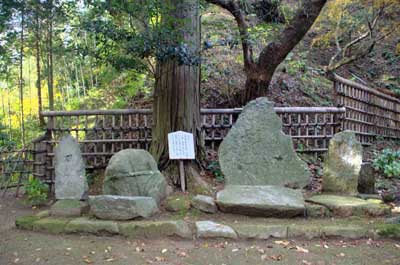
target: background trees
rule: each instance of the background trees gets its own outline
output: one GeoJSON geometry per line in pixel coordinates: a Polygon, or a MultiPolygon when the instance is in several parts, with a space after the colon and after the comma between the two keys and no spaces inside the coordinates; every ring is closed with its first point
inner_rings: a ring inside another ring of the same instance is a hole
{"type": "Polygon", "coordinates": [[[41,132],[44,121],[39,119],[38,113],[42,110],[56,109],[131,108],[153,108],[155,113],[154,143],[151,151],[160,161],[161,166],[166,167],[166,132],[174,130],[186,130],[198,135],[199,107],[240,107],[250,99],[265,94],[278,105],[331,105],[331,83],[324,75],[332,57],[335,63],[346,62],[336,70],[343,75],[391,89],[393,93],[400,91],[398,34],[398,4],[393,0],[371,1],[340,0],[326,1],[258,0],[210,0],[206,1],[172,0],[168,1],[146,0],[133,1],[111,0],[76,1],[54,0],[35,1],[5,0],[0,2],[0,70],[1,122],[6,128],[1,131],[22,143],[21,125],[24,120],[27,139],[31,139],[41,132]],[[355,56],[360,51],[370,51],[366,56],[356,56],[358,60],[342,61],[355,56]],[[348,48],[344,48],[360,36],[366,36],[348,48]],[[21,25],[22,17],[21,6],[24,6],[24,20],[21,25]],[[378,12],[384,3],[384,11],[378,12]]]}

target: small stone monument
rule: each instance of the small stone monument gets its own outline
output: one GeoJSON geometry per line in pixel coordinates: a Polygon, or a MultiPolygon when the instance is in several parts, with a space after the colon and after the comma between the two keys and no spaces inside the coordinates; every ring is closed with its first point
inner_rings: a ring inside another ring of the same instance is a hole
{"type": "Polygon", "coordinates": [[[322,187],[323,191],[339,193],[351,195],[357,194],[357,188],[362,162],[362,145],[357,141],[355,133],[350,131],[345,131],[335,134],[334,136],[330,141],[327,155],[324,163],[322,183],[322,187]]]}
{"type": "Polygon", "coordinates": [[[85,165],[81,153],[80,147],[76,140],[69,134],[63,137],[55,150],[55,156],[54,160],[55,170],[55,195],[57,200],[67,199],[83,200],[87,198],[88,186],[87,180],[85,174],[85,165]]]}
{"type": "Polygon", "coordinates": [[[125,149],[112,156],[106,169],[105,178],[103,185],[103,194],[108,195],[131,196],[137,196],[152,197],[158,203],[167,196],[168,186],[164,177],[157,168],[157,164],[151,154],[145,150],[137,149],[125,149]]]}
{"type": "Polygon", "coordinates": [[[306,163],[301,160],[296,154],[291,137],[282,133],[282,121],[275,112],[273,107],[273,103],[268,101],[267,98],[259,98],[248,103],[244,108],[237,121],[223,141],[219,149],[219,162],[227,185],[271,185],[284,186],[294,188],[302,188],[308,184],[310,179],[310,173],[306,163]]]}

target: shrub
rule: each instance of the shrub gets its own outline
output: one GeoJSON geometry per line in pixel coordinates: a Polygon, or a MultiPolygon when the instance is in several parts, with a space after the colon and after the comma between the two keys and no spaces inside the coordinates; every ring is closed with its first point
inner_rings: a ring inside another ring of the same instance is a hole
{"type": "Polygon", "coordinates": [[[42,204],[47,201],[48,195],[48,191],[49,189],[47,185],[36,178],[30,178],[26,184],[25,187],[25,193],[27,197],[26,202],[34,206],[37,206],[42,204]]]}
{"type": "Polygon", "coordinates": [[[396,178],[400,178],[400,150],[396,151],[390,149],[386,149],[381,152],[382,153],[377,153],[375,154],[375,158],[373,162],[373,165],[375,169],[383,173],[385,177],[391,178],[395,177],[396,178]]]}

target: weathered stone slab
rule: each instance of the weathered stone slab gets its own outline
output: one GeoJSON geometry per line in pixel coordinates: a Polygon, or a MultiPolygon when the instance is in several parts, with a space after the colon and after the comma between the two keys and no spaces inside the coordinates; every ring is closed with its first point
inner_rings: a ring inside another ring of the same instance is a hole
{"type": "Polygon", "coordinates": [[[85,165],[81,153],[80,147],[76,140],[70,135],[65,135],[61,140],[57,147],[55,149],[54,166],[55,164],[55,193],[56,199],[75,199],[79,200],[87,198],[88,186],[87,180],[85,174],[85,165]]]}
{"type": "Polygon", "coordinates": [[[325,237],[336,237],[354,239],[369,238],[372,234],[373,232],[368,227],[356,226],[324,226],[322,227],[321,228],[321,234],[325,237]]]}
{"type": "Polygon", "coordinates": [[[36,216],[28,215],[29,216],[24,216],[16,218],[15,224],[17,228],[24,230],[33,230],[33,225],[36,221],[40,220],[40,218],[36,216]]]}
{"type": "Polygon", "coordinates": [[[376,173],[371,163],[364,163],[361,165],[361,169],[358,181],[358,192],[362,193],[363,194],[374,194],[375,192],[376,173]]]}
{"type": "Polygon", "coordinates": [[[306,239],[320,238],[321,236],[321,231],[320,227],[314,224],[312,225],[289,225],[288,228],[288,238],[308,238],[306,239]]]}
{"type": "Polygon", "coordinates": [[[216,213],[218,209],[213,198],[209,196],[201,195],[197,195],[194,197],[193,198],[191,203],[193,207],[201,211],[208,213],[216,213]]]}
{"type": "Polygon", "coordinates": [[[98,196],[89,196],[89,202],[91,211],[97,218],[109,220],[129,220],[138,217],[148,218],[158,212],[157,202],[151,197],[132,197],[126,196],[104,195],[100,195],[98,196]]]}
{"type": "Polygon", "coordinates": [[[384,216],[390,214],[391,211],[389,207],[383,204],[373,202],[349,196],[325,195],[316,195],[307,199],[307,201],[318,204],[326,206],[330,210],[334,216],[348,217],[349,216],[384,216]]]}
{"type": "Polygon", "coordinates": [[[237,235],[235,231],[230,227],[229,226],[213,222],[214,221],[199,221],[195,223],[197,235],[198,238],[229,238],[236,239],[237,235]]]}
{"type": "Polygon", "coordinates": [[[242,224],[240,225],[233,225],[234,230],[235,230],[239,237],[239,238],[248,239],[260,239],[265,240],[271,238],[287,238],[288,234],[288,226],[286,225],[256,225],[248,224],[250,225],[242,224]]]}
{"type": "Polygon", "coordinates": [[[106,175],[103,186],[103,194],[111,195],[130,196],[136,196],[153,197],[158,203],[167,196],[168,186],[164,177],[160,172],[154,159],[148,151],[137,149],[127,149],[119,152],[112,156],[107,167],[105,175],[106,175]]]}
{"type": "Polygon", "coordinates": [[[72,220],[66,225],[65,230],[66,233],[85,233],[98,235],[107,234],[118,234],[119,232],[117,223],[112,221],[97,220],[86,218],[88,217],[80,217],[82,218],[77,218],[73,220],[72,220]]]}
{"type": "Polygon", "coordinates": [[[310,173],[306,164],[297,155],[294,149],[291,137],[282,133],[282,122],[273,109],[273,103],[264,98],[259,98],[250,102],[245,106],[236,123],[224,139],[219,148],[219,160],[222,171],[225,177],[226,184],[231,185],[273,185],[302,188],[308,184],[310,179],[310,173]]]}
{"type": "Polygon", "coordinates": [[[346,131],[335,134],[334,136],[330,141],[327,155],[324,163],[322,183],[322,187],[324,191],[353,195],[357,194],[358,180],[361,168],[362,160],[362,145],[357,140],[354,132],[346,131]]]}
{"type": "Polygon", "coordinates": [[[300,191],[278,186],[253,186],[231,185],[225,187],[225,189],[217,193],[216,203],[222,212],[232,213],[256,216],[275,217],[292,217],[302,215],[305,213],[305,204],[302,192],[300,191]]]}
{"type": "Polygon", "coordinates": [[[66,226],[70,220],[71,219],[61,218],[48,217],[43,219],[38,220],[33,223],[33,231],[40,231],[54,234],[58,234],[63,233],[66,226]]]}
{"type": "Polygon", "coordinates": [[[134,238],[146,238],[151,239],[170,236],[174,237],[178,237],[186,239],[191,239],[193,235],[187,223],[183,221],[154,221],[150,222],[140,221],[131,222],[121,223],[118,224],[120,234],[127,237],[134,238]]]}
{"type": "Polygon", "coordinates": [[[306,203],[306,213],[307,217],[316,218],[328,217],[330,216],[330,212],[328,208],[323,205],[316,204],[310,203],[306,203]]]}
{"type": "Polygon", "coordinates": [[[83,213],[88,212],[88,206],[87,202],[80,201],[78,200],[66,199],[64,200],[59,200],[54,204],[51,206],[50,213],[51,216],[68,217],[78,217],[82,215],[83,213]]]}

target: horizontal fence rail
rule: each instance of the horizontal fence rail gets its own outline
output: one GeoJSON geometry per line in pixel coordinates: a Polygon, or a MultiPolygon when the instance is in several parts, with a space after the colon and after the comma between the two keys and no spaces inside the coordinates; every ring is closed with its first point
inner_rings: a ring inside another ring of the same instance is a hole
{"type": "Polygon", "coordinates": [[[350,130],[356,132],[359,141],[364,145],[370,145],[379,137],[390,139],[400,139],[400,100],[365,86],[343,78],[336,75],[334,77],[334,86],[336,93],[337,105],[345,107],[346,111],[343,127],[344,130],[350,130]]]}
{"type": "MultiPolygon", "coordinates": [[[[66,133],[70,133],[77,139],[81,146],[83,157],[84,155],[88,169],[104,168],[107,164],[110,157],[118,151],[129,148],[149,149],[151,141],[152,113],[150,109],[129,109],[125,110],[89,110],[67,111],[49,111],[41,113],[47,119],[48,129],[48,137],[41,142],[45,146],[40,148],[46,152],[45,169],[36,175],[46,178],[49,182],[53,180],[52,174],[46,176],[45,172],[50,172],[54,170],[53,164],[54,150],[60,139],[66,133]]],[[[341,121],[344,116],[345,108],[327,107],[278,107],[274,110],[283,121],[283,132],[292,137],[295,148],[299,152],[317,152],[326,151],[329,139],[341,129],[341,121]]],[[[223,139],[234,124],[242,110],[240,107],[233,109],[201,109],[202,133],[206,148],[216,150],[223,139]]]]}

